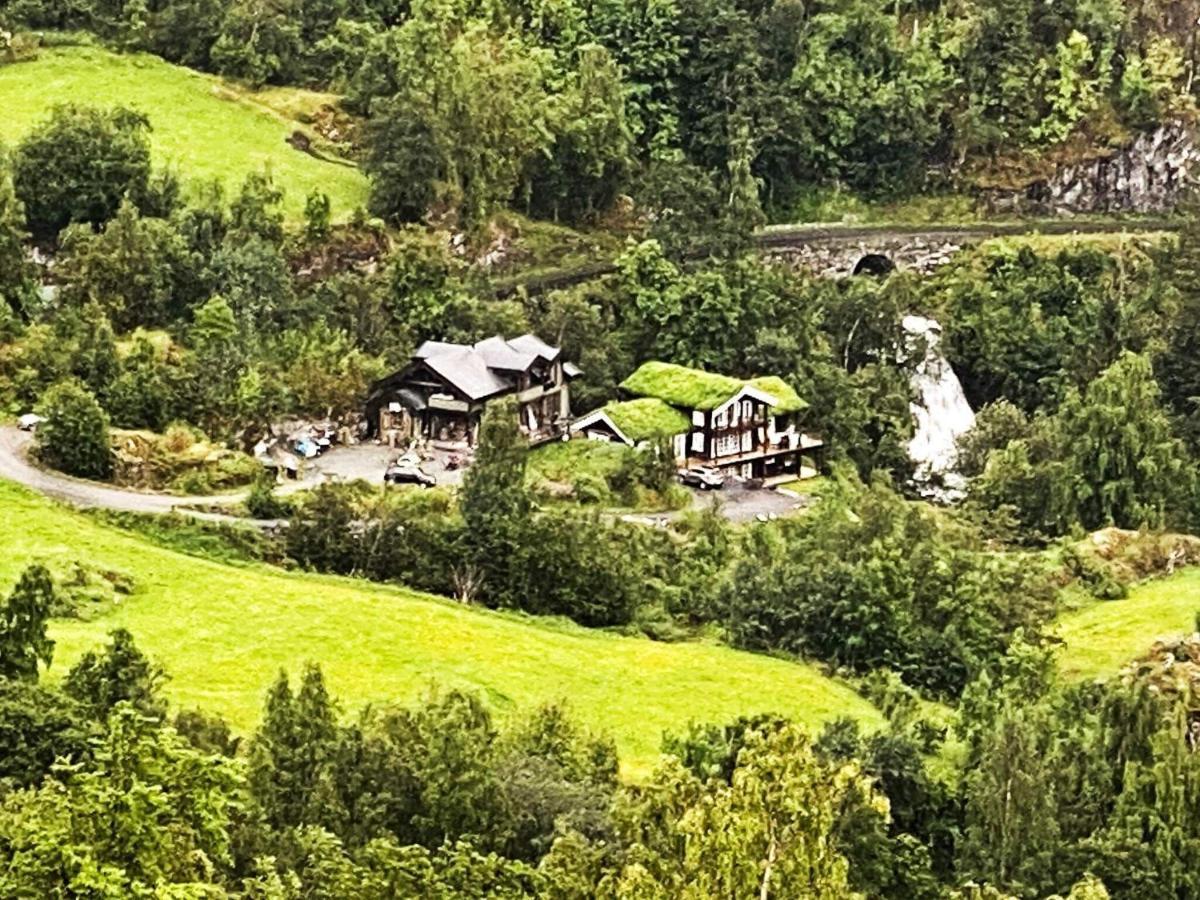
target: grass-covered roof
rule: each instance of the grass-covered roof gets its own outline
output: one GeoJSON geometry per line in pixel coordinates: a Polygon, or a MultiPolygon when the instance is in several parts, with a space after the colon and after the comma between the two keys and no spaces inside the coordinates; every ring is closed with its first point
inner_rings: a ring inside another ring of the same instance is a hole
{"type": "Polygon", "coordinates": [[[603,407],[603,411],[624,435],[635,443],[679,434],[689,431],[690,425],[688,417],[659,398],[644,397],[628,401],[611,403],[603,407]]]}
{"type": "Polygon", "coordinates": [[[643,398],[655,398],[676,407],[704,410],[714,409],[730,399],[746,385],[770,394],[778,400],[775,411],[782,413],[794,412],[805,408],[807,404],[778,376],[765,376],[747,381],[674,364],[652,361],[642,365],[620,385],[625,391],[643,398]]]}
{"type": "Polygon", "coordinates": [[[802,399],[788,383],[778,376],[762,376],[746,382],[751,386],[772,395],[778,401],[773,408],[776,413],[783,414],[798,412],[808,407],[808,403],[802,399]]]}

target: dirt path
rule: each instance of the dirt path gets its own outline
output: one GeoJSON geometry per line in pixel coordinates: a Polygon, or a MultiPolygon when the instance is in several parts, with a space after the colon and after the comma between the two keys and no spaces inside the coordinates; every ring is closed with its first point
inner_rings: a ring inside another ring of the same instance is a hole
{"type": "Polygon", "coordinates": [[[267,528],[279,524],[262,520],[250,520],[231,515],[188,509],[187,506],[209,506],[231,504],[242,499],[243,494],[228,494],[213,496],[184,497],[118,488],[76,478],[39,468],[29,461],[28,452],[32,444],[32,435],[12,426],[0,426],[0,479],[7,479],[61,501],[83,508],[101,508],[115,511],[154,514],[180,513],[204,520],[248,523],[267,528]]]}

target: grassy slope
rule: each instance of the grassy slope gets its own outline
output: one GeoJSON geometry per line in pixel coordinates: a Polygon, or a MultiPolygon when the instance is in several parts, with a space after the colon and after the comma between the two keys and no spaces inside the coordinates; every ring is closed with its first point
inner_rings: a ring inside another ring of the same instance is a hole
{"type": "Polygon", "coordinates": [[[1128,597],[1118,601],[1098,602],[1061,617],[1057,631],[1067,645],[1060,658],[1063,671],[1071,677],[1093,678],[1115,673],[1120,667],[1147,651],[1156,638],[1193,631],[1200,606],[1200,568],[1191,568],[1170,577],[1152,580],[1133,588],[1128,597]]]}
{"type": "MultiPolygon", "coordinates": [[[[330,196],[335,216],[343,218],[366,200],[366,179],[357,169],[318,160],[294,149],[284,141],[298,125],[222,80],[171,65],[149,55],[119,55],[94,47],[69,47],[45,50],[36,61],[0,67],[0,142],[14,143],[46,116],[52,105],[69,101],[100,106],[129,105],[148,115],[153,129],[151,137],[156,163],[174,166],[186,181],[220,179],[230,192],[236,189],[248,173],[268,166],[286,193],[285,201],[289,217],[299,220],[307,194],[319,188],[330,196]]],[[[264,100],[278,108],[278,97],[268,96],[264,100]]]]}
{"type": "Polygon", "coordinates": [[[853,691],[805,666],[703,644],[661,644],[592,631],[565,623],[471,609],[407,591],[338,578],[284,573],[264,566],[231,566],[181,555],[111,528],[0,481],[0,590],[6,590],[30,560],[82,560],[133,576],[136,591],[119,609],[92,622],[57,622],[52,633],[59,645],[53,672],[61,674],[81,652],[100,643],[112,626],[128,626],[142,647],[163,664],[171,676],[167,691],[174,701],[218,711],[244,731],[256,724],[264,691],[282,666],[294,672],[308,659],[323,664],[333,692],[350,704],[410,699],[432,681],[482,691],[498,711],[565,698],[584,722],[615,737],[631,774],[643,772],[654,757],[664,730],[680,730],[690,720],[723,722],[741,714],[774,710],[814,726],[833,715],[850,714],[870,725],[880,721],[877,711],[853,691]]]}

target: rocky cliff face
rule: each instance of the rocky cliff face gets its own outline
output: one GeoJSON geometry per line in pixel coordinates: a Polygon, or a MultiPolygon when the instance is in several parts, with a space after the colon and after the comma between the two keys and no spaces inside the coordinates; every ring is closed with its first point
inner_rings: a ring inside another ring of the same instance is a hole
{"type": "Polygon", "coordinates": [[[1161,213],[1173,210],[1187,190],[1195,186],[1200,175],[1200,150],[1195,126],[1175,120],[1139,135],[1131,144],[1109,155],[1060,168],[1051,178],[1035,182],[1019,190],[988,189],[982,192],[982,199],[990,212],[1026,215],[1065,215],[1095,213],[1161,213]]]}

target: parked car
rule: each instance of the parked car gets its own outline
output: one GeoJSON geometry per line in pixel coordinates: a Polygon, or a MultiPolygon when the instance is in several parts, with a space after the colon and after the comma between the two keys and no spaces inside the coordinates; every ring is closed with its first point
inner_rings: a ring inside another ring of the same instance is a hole
{"type": "Polygon", "coordinates": [[[679,471],[680,481],[686,485],[698,488],[702,490],[721,489],[725,483],[725,477],[718,468],[703,466],[696,466],[679,471]]]}
{"type": "Polygon", "coordinates": [[[415,484],[425,487],[431,487],[436,485],[436,479],[415,465],[400,462],[391,464],[384,473],[384,483],[395,484],[415,484]]]}
{"type": "Polygon", "coordinates": [[[41,416],[31,413],[20,416],[18,421],[19,427],[22,431],[34,431],[43,420],[41,416]]]}

